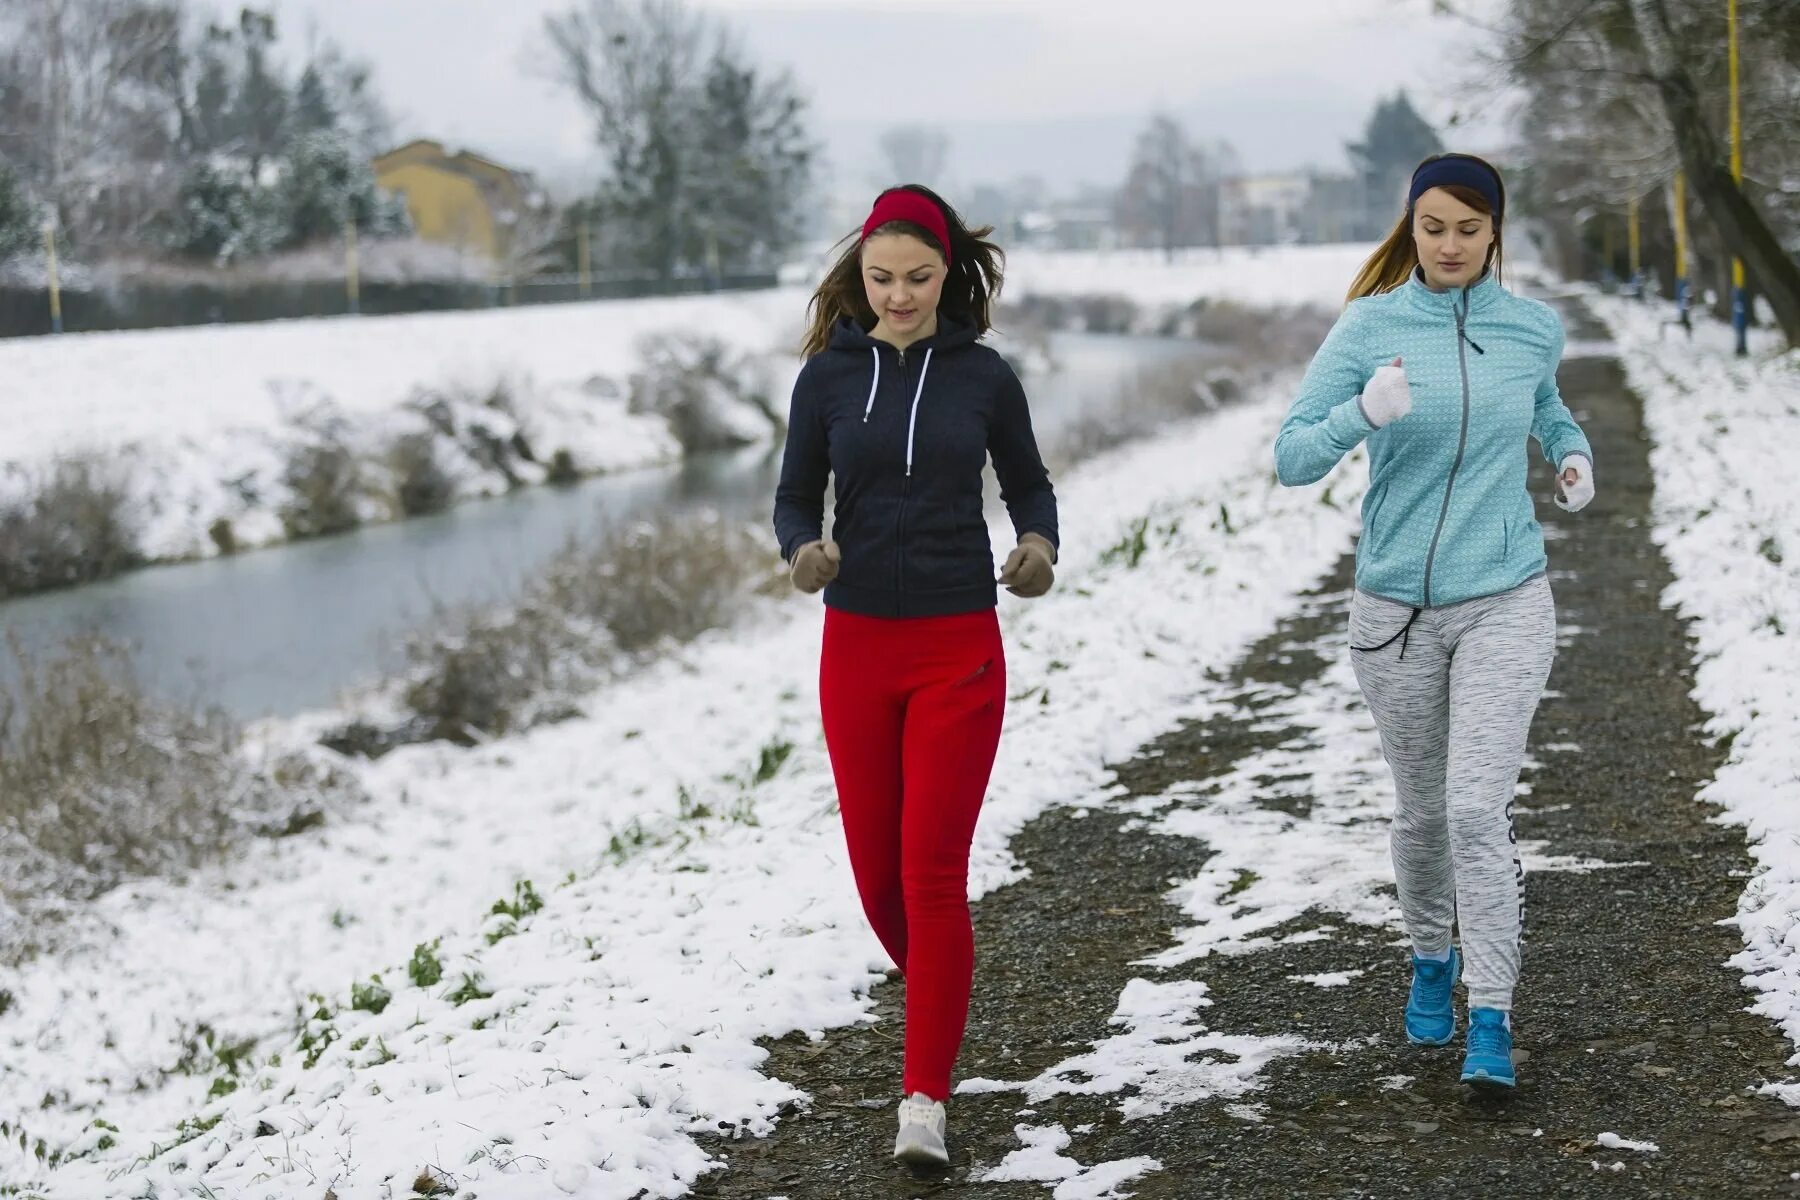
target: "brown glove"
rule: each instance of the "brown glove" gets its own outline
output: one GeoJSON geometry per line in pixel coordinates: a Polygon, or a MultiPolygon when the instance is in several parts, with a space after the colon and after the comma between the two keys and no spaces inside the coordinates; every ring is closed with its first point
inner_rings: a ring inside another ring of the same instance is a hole
{"type": "Polygon", "coordinates": [[[790,568],[790,578],[799,591],[809,594],[816,593],[837,576],[842,557],[838,545],[833,540],[821,540],[804,545],[794,553],[790,568]]]}
{"type": "Polygon", "coordinates": [[[1015,595],[1025,598],[1034,598],[1044,595],[1053,585],[1056,550],[1047,539],[1037,533],[1026,533],[1019,538],[1018,544],[1006,560],[999,579],[1015,595]]]}

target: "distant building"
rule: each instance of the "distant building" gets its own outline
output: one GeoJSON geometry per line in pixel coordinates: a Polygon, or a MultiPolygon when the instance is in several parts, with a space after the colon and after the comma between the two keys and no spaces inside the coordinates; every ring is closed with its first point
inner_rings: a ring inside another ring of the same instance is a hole
{"type": "Polygon", "coordinates": [[[1222,243],[1229,245],[1261,245],[1284,244],[1303,240],[1303,220],[1312,195],[1312,182],[1305,174],[1240,176],[1227,179],[1222,183],[1220,193],[1220,230],[1222,243]]]}
{"type": "Polygon", "coordinates": [[[417,234],[424,239],[499,261],[509,254],[514,232],[527,217],[542,212],[549,202],[531,176],[470,152],[448,153],[442,143],[423,139],[412,141],[374,159],[372,165],[378,186],[404,200],[417,234]]]}

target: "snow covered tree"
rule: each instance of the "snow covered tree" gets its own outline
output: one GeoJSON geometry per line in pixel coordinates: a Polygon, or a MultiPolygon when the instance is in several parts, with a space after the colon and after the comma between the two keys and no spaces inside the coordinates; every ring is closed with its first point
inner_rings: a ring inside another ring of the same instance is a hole
{"type": "Polygon", "coordinates": [[[183,255],[210,260],[221,265],[268,253],[282,241],[284,230],[270,194],[251,179],[246,168],[228,160],[202,160],[191,167],[183,180],[169,238],[170,247],[183,255]]]}
{"type": "Polygon", "coordinates": [[[309,62],[302,72],[295,89],[293,114],[296,131],[313,132],[335,128],[337,122],[337,114],[331,100],[324,77],[316,62],[309,62]]]}
{"type": "Polygon", "coordinates": [[[754,69],[723,27],[674,0],[586,0],[576,7],[545,19],[548,72],[577,95],[589,110],[606,168],[592,199],[602,239],[601,261],[648,267],[667,277],[680,268],[767,255],[795,237],[814,156],[801,97],[786,74],[765,76],[754,69]]]}
{"type": "Polygon", "coordinates": [[[23,183],[9,165],[0,160],[0,264],[35,247],[41,238],[41,216],[27,195],[23,183]]]}
{"type": "Polygon", "coordinates": [[[290,142],[275,189],[284,245],[298,245],[341,236],[347,224],[354,223],[358,230],[379,236],[403,232],[408,227],[404,207],[378,190],[368,161],[354,150],[347,137],[336,131],[327,130],[302,134],[290,142]]]}
{"type": "Polygon", "coordinates": [[[174,192],[177,127],[172,96],[179,86],[181,13],[172,0],[9,0],[0,6],[0,152],[57,217],[69,236],[79,241],[130,241],[174,192]]]}
{"type": "Polygon", "coordinates": [[[289,140],[291,99],[286,83],[270,59],[276,36],[274,16],[245,8],[240,15],[240,43],[243,59],[227,126],[234,147],[249,159],[253,176],[259,174],[262,163],[280,154],[289,140]]]}

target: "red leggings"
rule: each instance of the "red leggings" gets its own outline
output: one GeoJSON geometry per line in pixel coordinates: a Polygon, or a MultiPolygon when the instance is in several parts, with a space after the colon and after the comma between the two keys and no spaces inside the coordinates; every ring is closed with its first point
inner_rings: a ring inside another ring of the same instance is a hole
{"type": "Polygon", "coordinates": [[[949,1097],[951,1072],[964,1035],[973,970],[973,935],[967,899],[968,860],[973,834],[998,747],[1006,695],[1004,654],[995,610],[931,618],[883,619],[827,609],[821,660],[821,700],[824,726],[852,866],[865,912],[882,944],[907,979],[904,1094],[919,1092],[941,1102],[949,1097]]]}

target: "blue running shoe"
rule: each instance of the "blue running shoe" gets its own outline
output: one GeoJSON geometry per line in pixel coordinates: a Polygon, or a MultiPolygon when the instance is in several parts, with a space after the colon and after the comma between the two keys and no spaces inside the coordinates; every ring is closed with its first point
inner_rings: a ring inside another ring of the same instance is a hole
{"type": "Polygon", "coordinates": [[[1497,1009],[1472,1007],[1466,1043],[1466,1053],[1460,1081],[1487,1088],[1512,1088],[1517,1084],[1512,1055],[1512,1036],[1507,1024],[1507,1014],[1497,1009]]]}
{"type": "Polygon", "coordinates": [[[1414,1044],[1440,1046],[1451,1042],[1455,1033],[1455,1017],[1452,998],[1460,970],[1460,956],[1453,947],[1447,962],[1439,962],[1414,956],[1412,984],[1405,1012],[1405,1027],[1408,1040],[1414,1044]]]}

